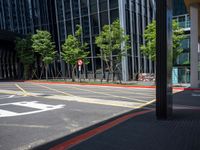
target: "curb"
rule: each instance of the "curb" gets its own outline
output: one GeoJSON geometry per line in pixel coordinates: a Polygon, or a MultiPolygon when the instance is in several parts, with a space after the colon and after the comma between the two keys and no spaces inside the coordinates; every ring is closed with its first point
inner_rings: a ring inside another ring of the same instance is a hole
{"type": "MultiPolygon", "coordinates": [[[[42,81],[35,81],[28,80],[24,81],[21,82],[25,82],[36,83],[53,84],[67,84],[78,85],[93,86],[99,86],[112,87],[116,87],[131,88],[137,88],[150,89],[154,89],[157,87],[155,86],[147,86],[143,85],[145,86],[134,85],[136,86],[132,85],[125,85],[109,84],[96,84],[84,83],[80,83],[64,82],[58,82],[42,81]]],[[[193,91],[195,90],[200,91],[200,88],[193,88],[177,87],[173,87],[174,90],[187,91],[193,91]]]]}
{"type": "Polygon", "coordinates": [[[37,81],[25,80],[27,81],[22,81],[22,82],[37,83],[52,84],[67,84],[71,85],[70,84],[74,85],[78,85],[93,86],[103,86],[112,87],[116,87],[131,88],[141,88],[154,89],[157,87],[155,86],[143,86],[135,85],[137,86],[131,85],[122,85],[118,84],[120,85],[116,84],[96,84],[84,83],[80,83],[64,82],[58,82],[42,81],[37,81]]]}

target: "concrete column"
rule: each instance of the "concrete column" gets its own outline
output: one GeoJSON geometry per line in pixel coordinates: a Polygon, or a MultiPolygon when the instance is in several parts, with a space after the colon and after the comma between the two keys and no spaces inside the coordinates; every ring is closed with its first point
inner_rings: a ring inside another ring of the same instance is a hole
{"type": "Polygon", "coordinates": [[[197,7],[192,5],[193,6],[190,6],[191,25],[191,53],[190,58],[191,62],[190,66],[191,70],[190,69],[191,75],[191,86],[192,88],[196,88],[199,87],[198,74],[198,9],[197,7]]]}
{"type": "Polygon", "coordinates": [[[172,0],[160,0],[156,2],[157,9],[156,12],[156,50],[157,48],[156,55],[156,113],[157,119],[167,119],[171,117],[172,113],[172,99],[173,101],[172,92],[172,58],[173,54],[172,47],[172,0]]]}
{"type": "MultiPolygon", "coordinates": [[[[123,28],[125,33],[126,33],[126,20],[125,5],[125,1],[123,0],[118,0],[119,4],[119,14],[120,24],[122,28],[123,28]]],[[[129,77],[128,76],[128,63],[127,54],[124,56],[122,56],[122,80],[124,81],[128,81],[129,77]]],[[[125,43],[122,43],[121,47],[124,47],[125,45],[125,43]]]]}

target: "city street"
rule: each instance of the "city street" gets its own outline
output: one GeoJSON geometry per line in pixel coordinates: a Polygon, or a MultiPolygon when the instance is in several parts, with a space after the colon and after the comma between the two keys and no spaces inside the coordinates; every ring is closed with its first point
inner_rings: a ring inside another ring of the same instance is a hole
{"type": "Polygon", "coordinates": [[[70,134],[113,117],[135,109],[143,107],[154,102],[155,96],[155,89],[145,89],[133,88],[100,86],[67,84],[46,84],[23,82],[0,82],[0,134],[1,138],[0,147],[1,150],[22,149],[28,149],[48,142],[70,134]]]}

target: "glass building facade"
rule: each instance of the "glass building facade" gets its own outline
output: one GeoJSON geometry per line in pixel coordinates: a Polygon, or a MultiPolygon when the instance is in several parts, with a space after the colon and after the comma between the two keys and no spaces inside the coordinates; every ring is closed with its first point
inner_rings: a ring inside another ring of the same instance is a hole
{"type": "MultiPolygon", "coordinates": [[[[128,79],[134,79],[136,74],[146,72],[144,73],[154,72],[154,64],[145,57],[140,53],[140,45],[145,42],[143,36],[144,30],[148,23],[150,23],[155,17],[155,4],[154,0],[61,0],[56,2],[57,26],[57,30],[59,37],[59,44],[61,45],[69,34],[74,34],[77,24],[81,25],[83,29],[83,33],[82,40],[88,43],[89,45],[88,51],[90,51],[90,55],[88,58],[90,62],[86,67],[86,73],[88,77],[95,78],[93,77],[100,78],[105,74],[105,64],[101,59],[97,57],[101,53],[99,49],[95,44],[95,38],[101,31],[104,25],[111,24],[114,20],[119,19],[121,25],[124,29],[127,34],[130,35],[131,50],[128,53],[128,55],[124,65],[122,65],[122,70],[124,69],[128,75],[128,79]]],[[[67,75],[68,70],[65,70],[67,75]]],[[[64,68],[68,68],[66,65],[64,68]]]]}
{"type": "MultiPolygon", "coordinates": [[[[54,1],[50,0],[0,0],[0,30],[2,34],[1,33],[0,57],[1,61],[0,62],[0,69],[1,67],[0,74],[0,79],[11,79],[22,78],[22,74],[18,71],[14,71],[19,69],[21,65],[16,57],[16,53],[14,49],[14,43],[15,39],[15,38],[12,37],[15,35],[19,36],[20,35],[24,35],[31,34],[35,33],[36,29],[47,30],[51,32],[55,40],[56,38],[56,32],[54,32],[54,30],[56,23],[53,23],[54,17],[54,8],[52,4],[54,4],[54,1]],[[10,38],[6,36],[11,34],[10,38]],[[13,46],[7,46],[9,45],[13,45],[13,46]],[[7,35],[6,33],[7,30],[7,35]]],[[[23,70],[23,68],[20,69],[23,70]]]]}
{"type": "MultiPolygon", "coordinates": [[[[62,43],[63,43],[68,35],[75,33],[76,25],[81,25],[83,29],[82,41],[89,43],[88,50],[91,53],[88,57],[90,63],[84,67],[83,74],[88,78],[102,78],[105,74],[106,70],[104,62],[99,58],[97,56],[102,53],[95,43],[95,38],[101,31],[104,25],[111,24],[114,20],[119,19],[120,23],[124,30],[130,37],[131,49],[128,53],[127,57],[122,64],[122,70],[124,69],[126,73],[127,79],[135,79],[136,74],[141,73],[154,73],[154,63],[140,53],[140,45],[145,43],[143,36],[145,28],[155,17],[155,0],[0,0],[0,30],[6,30],[22,34],[34,33],[36,29],[48,30],[52,34],[57,47],[58,52],[60,52],[62,43]]],[[[59,69],[59,66],[54,65],[57,70],[62,70],[63,76],[70,77],[71,73],[70,65],[62,62],[59,69]]],[[[1,53],[6,53],[6,51],[1,50],[1,53]]],[[[58,61],[59,64],[62,61],[58,61]]],[[[1,63],[1,65],[5,63],[1,63]]]]}
{"type": "Polygon", "coordinates": [[[174,17],[173,18],[178,22],[180,27],[184,29],[185,39],[181,42],[183,50],[182,54],[178,56],[176,63],[175,65],[174,63],[174,67],[177,68],[177,76],[178,80],[176,80],[180,83],[189,83],[190,81],[190,18],[184,3],[184,0],[176,0],[174,1],[173,2],[173,13],[174,17]]]}

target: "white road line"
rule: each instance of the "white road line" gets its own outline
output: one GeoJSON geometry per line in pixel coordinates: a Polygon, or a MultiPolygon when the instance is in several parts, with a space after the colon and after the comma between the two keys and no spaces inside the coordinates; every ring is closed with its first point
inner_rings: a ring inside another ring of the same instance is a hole
{"type": "Polygon", "coordinates": [[[12,98],[16,95],[2,95],[4,96],[0,96],[0,99],[3,99],[12,98]]]}
{"type": "Polygon", "coordinates": [[[48,126],[38,125],[34,125],[20,124],[5,124],[7,123],[1,124],[0,122],[0,126],[7,127],[21,127],[34,128],[41,128],[46,129],[50,127],[48,126]]]}
{"type": "Polygon", "coordinates": [[[107,100],[98,99],[90,98],[86,98],[75,96],[59,96],[53,95],[55,96],[46,96],[43,98],[54,99],[58,100],[71,101],[84,103],[95,104],[103,105],[112,106],[124,107],[131,108],[137,108],[142,105],[140,104],[142,103],[136,102],[131,102],[123,101],[107,100]]]}
{"type": "Polygon", "coordinates": [[[12,98],[16,95],[10,95],[9,98],[12,98]]]}
{"type": "Polygon", "coordinates": [[[11,116],[15,116],[19,113],[14,112],[1,109],[0,110],[0,117],[11,116]]]}
{"type": "Polygon", "coordinates": [[[72,87],[72,88],[84,91],[89,92],[95,93],[98,94],[105,95],[113,97],[126,99],[134,101],[146,103],[147,101],[139,99],[126,97],[122,96],[119,96],[115,95],[102,92],[99,92],[85,89],[74,87],[72,87]]]}
{"type": "Polygon", "coordinates": [[[6,106],[10,105],[19,106],[31,108],[35,108],[37,110],[33,111],[24,112],[20,113],[11,111],[4,110],[7,108],[1,109],[0,110],[0,118],[3,117],[8,117],[19,116],[32,114],[39,113],[47,111],[49,111],[63,108],[66,105],[49,105],[40,103],[36,101],[29,102],[27,101],[24,101],[20,102],[8,103],[0,104],[0,106],[6,106]]]}

